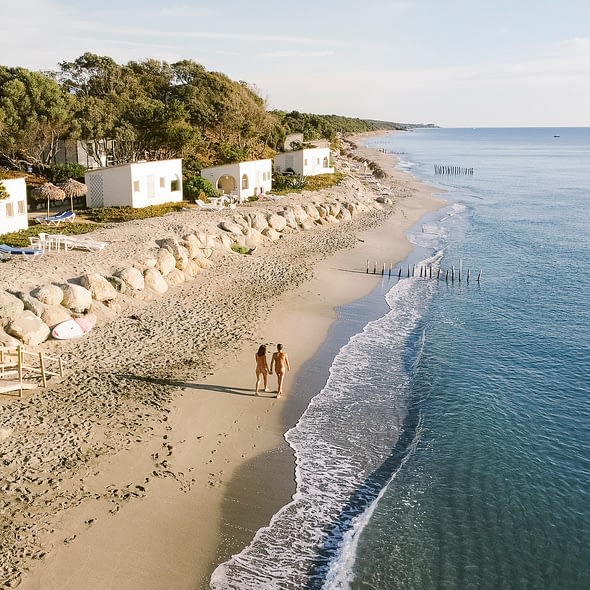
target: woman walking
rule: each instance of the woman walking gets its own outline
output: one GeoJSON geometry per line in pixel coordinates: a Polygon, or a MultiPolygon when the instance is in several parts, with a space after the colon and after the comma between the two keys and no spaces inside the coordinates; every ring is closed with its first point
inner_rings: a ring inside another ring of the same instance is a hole
{"type": "Polygon", "coordinates": [[[258,395],[259,390],[260,378],[262,377],[265,393],[267,390],[269,369],[266,355],[267,353],[266,346],[261,344],[255,356],[256,362],[256,378],[255,395],[258,395]]]}

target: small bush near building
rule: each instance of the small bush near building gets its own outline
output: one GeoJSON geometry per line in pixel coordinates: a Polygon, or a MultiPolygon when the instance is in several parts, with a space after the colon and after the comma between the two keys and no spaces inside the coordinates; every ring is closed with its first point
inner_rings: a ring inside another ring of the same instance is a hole
{"type": "Polygon", "coordinates": [[[83,182],[86,170],[86,167],[80,164],[72,163],[62,163],[60,164],[55,164],[50,167],[47,173],[48,180],[53,183],[64,182],[71,178],[83,182]]]}
{"type": "Polygon", "coordinates": [[[211,183],[211,182],[204,178],[199,176],[194,176],[183,182],[183,198],[191,202],[194,202],[198,199],[205,200],[206,198],[218,196],[219,192],[211,183]]]}

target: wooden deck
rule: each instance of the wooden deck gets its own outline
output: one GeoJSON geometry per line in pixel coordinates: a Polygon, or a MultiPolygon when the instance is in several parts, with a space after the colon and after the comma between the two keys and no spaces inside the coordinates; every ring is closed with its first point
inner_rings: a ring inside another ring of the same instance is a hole
{"type": "Polygon", "coordinates": [[[15,347],[0,347],[0,394],[12,394],[18,391],[18,396],[22,397],[23,391],[47,386],[47,377],[52,376],[64,377],[64,365],[61,358],[48,356],[41,352],[35,353],[28,351],[22,346],[15,347]]]}

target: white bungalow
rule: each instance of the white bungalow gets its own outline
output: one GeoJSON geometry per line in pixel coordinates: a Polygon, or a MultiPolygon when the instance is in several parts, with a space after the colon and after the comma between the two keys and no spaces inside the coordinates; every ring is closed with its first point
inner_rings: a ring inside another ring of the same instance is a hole
{"type": "Polygon", "coordinates": [[[220,190],[225,194],[234,194],[241,202],[252,196],[256,196],[263,192],[269,192],[272,188],[272,159],[259,160],[249,161],[222,165],[201,169],[201,176],[209,181],[215,187],[220,190]]]}
{"type": "Polygon", "coordinates": [[[290,171],[303,176],[311,176],[323,174],[334,174],[334,168],[330,166],[330,151],[329,147],[318,147],[316,148],[306,148],[301,150],[278,153],[274,158],[274,166],[276,171],[282,173],[290,171]]]}
{"type": "Polygon", "coordinates": [[[8,233],[28,228],[28,221],[25,177],[20,178],[6,179],[0,180],[0,184],[4,187],[9,196],[0,200],[0,234],[8,233]]]}
{"type": "Polygon", "coordinates": [[[117,207],[124,206],[139,208],[173,202],[179,202],[183,200],[182,183],[182,159],[177,159],[170,160],[134,162],[87,171],[85,175],[85,182],[87,186],[86,204],[90,208],[117,207]]]}

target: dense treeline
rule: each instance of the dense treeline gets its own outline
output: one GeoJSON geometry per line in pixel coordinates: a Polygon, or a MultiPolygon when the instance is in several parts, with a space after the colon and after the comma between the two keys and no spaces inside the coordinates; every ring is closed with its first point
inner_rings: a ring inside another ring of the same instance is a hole
{"type": "Polygon", "coordinates": [[[255,88],[244,82],[234,82],[222,73],[208,71],[196,62],[185,60],[170,64],[152,59],[120,65],[109,57],[87,53],[72,62],[62,62],[57,72],[38,72],[0,66],[0,164],[13,169],[31,169],[44,175],[53,163],[59,140],[84,140],[90,156],[108,152],[113,163],[181,157],[185,159],[185,166],[197,170],[204,166],[272,156],[289,133],[303,133],[305,141],[322,138],[334,139],[338,133],[357,133],[397,125],[331,115],[315,115],[296,112],[268,111],[255,88]]]}

